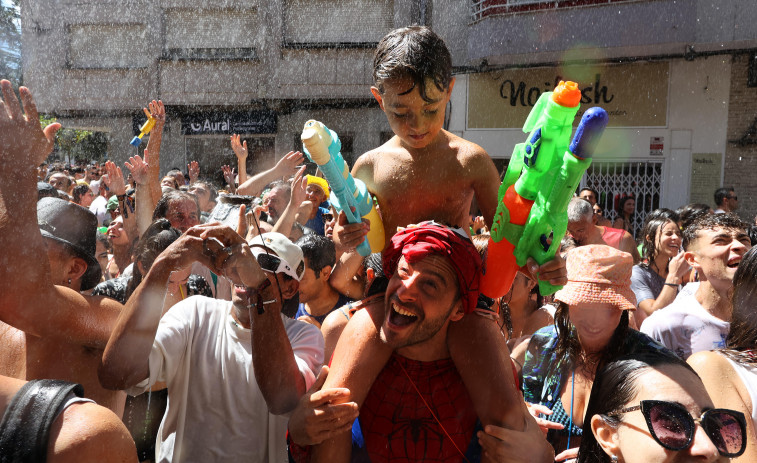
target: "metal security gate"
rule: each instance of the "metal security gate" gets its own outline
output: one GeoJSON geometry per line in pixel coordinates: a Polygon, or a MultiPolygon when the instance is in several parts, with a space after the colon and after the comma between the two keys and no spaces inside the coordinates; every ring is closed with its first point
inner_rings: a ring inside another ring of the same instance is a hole
{"type": "Polygon", "coordinates": [[[637,240],[647,214],[659,207],[661,194],[661,184],[663,165],[662,161],[628,161],[624,162],[604,161],[594,161],[590,166],[580,186],[595,189],[599,194],[598,202],[604,211],[605,217],[609,218],[611,221],[618,217],[618,204],[621,197],[630,195],[636,199],[636,211],[632,218],[632,233],[637,240]]]}

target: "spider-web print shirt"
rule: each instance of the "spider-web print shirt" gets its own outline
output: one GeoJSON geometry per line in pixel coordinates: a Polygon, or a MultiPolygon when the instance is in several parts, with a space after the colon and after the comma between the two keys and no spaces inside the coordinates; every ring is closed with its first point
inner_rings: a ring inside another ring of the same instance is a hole
{"type": "Polygon", "coordinates": [[[472,401],[451,359],[428,362],[413,361],[394,354],[375,382],[360,411],[360,425],[371,462],[443,462],[464,461],[460,451],[466,452],[472,438],[477,419],[472,401]],[[421,398],[408,377],[412,380],[420,393],[421,398]]]}

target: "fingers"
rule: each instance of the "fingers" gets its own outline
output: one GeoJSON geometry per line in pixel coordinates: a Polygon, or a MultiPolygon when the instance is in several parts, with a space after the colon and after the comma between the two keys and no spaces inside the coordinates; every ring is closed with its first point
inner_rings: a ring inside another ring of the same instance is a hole
{"type": "Polygon", "coordinates": [[[540,404],[527,404],[530,413],[534,416],[537,414],[551,415],[553,413],[552,410],[545,406],[540,404]]]}
{"type": "Polygon", "coordinates": [[[576,448],[571,448],[566,450],[555,456],[555,461],[558,462],[567,461],[565,462],[571,461],[575,461],[578,455],[579,447],[574,447],[576,448]]]}
{"type": "Polygon", "coordinates": [[[245,236],[247,233],[248,223],[246,217],[246,205],[243,204],[240,206],[239,213],[237,229],[237,233],[241,236],[245,236]]]}
{"type": "Polygon", "coordinates": [[[23,117],[21,107],[9,81],[3,80],[0,85],[2,92],[3,100],[8,117],[15,120],[19,120],[23,117]]]}
{"type": "Polygon", "coordinates": [[[567,283],[567,271],[565,265],[565,261],[558,253],[553,259],[540,266],[538,264],[534,259],[529,257],[527,261],[527,267],[533,276],[543,281],[549,281],[550,284],[555,285],[563,285],[567,283]]]}
{"type": "Polygon", "coordinates": [[[308,391],[308,393],[312,393],[320,390],[327,378],[329,370],[329,368],[327,365],[323,365],[314,383],[308,391]]]}
{"type": "Polygon", "coordinates": [[[26,114],[27,120],[32,121],[38,121],[39,117],[34,100],[30,91],[25,87],[20,87],[19,92],[23,105],[23,109],[26,114]]]}

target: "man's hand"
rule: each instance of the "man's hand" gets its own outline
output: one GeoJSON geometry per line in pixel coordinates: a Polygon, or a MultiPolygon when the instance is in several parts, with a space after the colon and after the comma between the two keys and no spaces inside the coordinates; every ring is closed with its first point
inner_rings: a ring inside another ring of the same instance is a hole
{"type": "Polygon", "coordinates": [[[336,222],[334,226],[333,237],[336,246],[345,249],[354,250],[357,246],[361,244],[367,235],[370,229],[370,223],[367,219],[363,219],[361,223],[357,223],[353,224],[348,222],[346,215],[344,211],[340,211],[336,222]]]}
{"type": "Polygon", "coordinates": [[[225,182],[228,184],[231,189],[234,189],[236,185],[235,182],[235,175],[232,169],[229,165],[223,165],[222,170],[225,182]]]}
{"type": "Polygon", "coordinates": [[[245,161],[248,156],[247,141],[240,143],[240,136],[237,134],[232,134],[231,137],[231,146],[233,151],[237,157],[238,161],[245,161]]]}
{"type": "Polygon", "coordinates": [[[306,166],[302,166],[296,173],[294,179],[292,180],[290,202],[296,209],[298,207],[306,200],[307,179],[305,176],[305,172],[306,166]]]}
{"type": "MultiPolygon", "coordinates": [[[[544,435],[536,422],[526,410],[526,426],[524,431],[517,431],[490,425],[485,426],[484,431],[477,434],[484,456],[491,461],[514,463],[552,463],[554,459],[554,451],[552,447],[546,440],[544,435]]],[[[522,407],[527,408],[524,402],[522,407]]]]}
{"type": "Polygon", "coordinates": [[[129,161],[124,163],[125,167],[129,169],[136,184],[141,185],[145,185],[148,181],[148,150],[144,149],[144,159],[137,155],[129,158],[129,161]]]}
{"type": "Polygon", "coordinates": [[[553,259],[540,266],[538,264],[534,259],[530,257],[528,258],[526,268],[534,279],[546,281],[555,286],[561,286],[567,284],[567,278],[566,261],[558,252],[553,259]]]}
{"type": "Polygon", "coordinates": [[[112,161],[107,161],[104,166],[107,172],[107,175],[109,179],[109,188],[112,194],[118,196],[124,195],[126,190],[123,174],[121,169],[115,165],[112,161]]]}
{"type": "Polygon", "coordinates": [[[199,163],[196,161],[192,161],[187,165],[187,169],[190,180],[190,184],[192,184],[198,180],[199,178],[200,170],[199,163]]]}
{"type": "Polygon", "coordinates": [[[356,403],[351,401],[351,395],[349,390],[345,388],[336,388],[320,390],[326,379],[329,370],[327,366],[323,366],[320,373],[312,387],[300,400],[289,420],[289,430],[292,441],[301,446],[317,445],[332,437],[349,431],[358,415],[358,407],[356,403]]]}
{"type": "Polygon", "coordinates": [[[300,165],[304,160],[304,154],[298,151],[291,151],[278,161],[274,169],[275,169],[277,178],[283,178],[288,177],[296,173],[300,165]]]}
{"type": "Polygon", "coordinates": [[[31,92],[25,87],[20,87],[19,92],[23,108],[14,94],[11,84],[8,80],[1,80],[0,84],[2,95],[0,102],[0,160],[3,165],[3,171],[18,175],[23,175],[32,168],[36,169],[47,157],[53,149],[55,134],[62,126],[58,123],[53,123],[42,129],[39,120],[39,116],[31,92]]]}

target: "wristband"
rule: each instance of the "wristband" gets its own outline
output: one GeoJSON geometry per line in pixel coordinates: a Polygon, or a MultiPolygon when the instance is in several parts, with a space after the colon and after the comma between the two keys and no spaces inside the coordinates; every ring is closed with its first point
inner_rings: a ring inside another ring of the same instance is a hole
{"type": "Polygon", "coordinates": [[[674,283],[669,283],[665,282],[664,284],[665,286],[669,286],[677,288],[679,287],[679,285],[674,283]]]}

